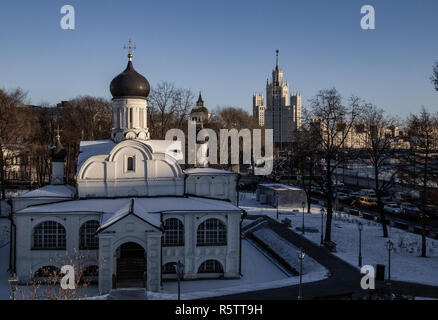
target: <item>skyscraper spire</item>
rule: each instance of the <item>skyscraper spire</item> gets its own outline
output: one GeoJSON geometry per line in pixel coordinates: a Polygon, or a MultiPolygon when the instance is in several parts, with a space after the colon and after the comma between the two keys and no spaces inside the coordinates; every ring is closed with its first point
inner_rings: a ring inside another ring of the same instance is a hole
{"type": "Polygon", "coordinates": [[[277,48],[276,53],[276,67],[277,71],[279,67],[279,60],[278,53],[279,55],[279,51],[277,48]]]}

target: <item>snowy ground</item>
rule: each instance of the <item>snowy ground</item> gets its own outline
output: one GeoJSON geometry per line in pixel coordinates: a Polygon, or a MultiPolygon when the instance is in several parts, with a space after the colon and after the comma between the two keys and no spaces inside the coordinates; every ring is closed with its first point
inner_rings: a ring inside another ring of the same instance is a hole
{"type": "MultiPolygon", "coordinates": [[[[391,278],[395,280],[420,283],[438,286],[438,240],[427,239],[428,258],[419,258],[421,246],[421,236],[394,228],[389,229],[391,240],[394,244],[394,250],[391,254],[391,278]]],[[[381,224],[344,214],[340,214],[333,218],[332,227],[332,239],[337,245],[337,256],[354,266],[358,265],[359,232],[357,226],[357,222],[361,221],[364,227],[362,233],[362,253],[363,265],[374,265],[379,264],[388,265],[388,252],[384,245],[388,239],[383,238],[381,224]]],[[[245,209],[250,214],[264,214],[276,219],[277,210],[267,205],[262,205],[255,200],[255,194],[241,194],[239,203],[241,208],[245,209]]],[[[312,214],[305,213],[305,227],[311,227],[321,230],[321,222],[320,207],[312,205],[312,214]]],[[[292,210],[280,210],[280,220],[286,217],[292,221],[292,230],[302,225],[302,210],[296,212],[292,210]]],[[[318,245],[320,242],[320,233],[306,233],[305,237],[318,245]]]]}
{"type": "MultiPolygon", "coordinates": [[[[243,276],[239,279],[229,280],[207,280],[185,281],[181,283],[181,299],[193,299],[225,295],[272,288],[277,288],[297,284],[299,283],[299,277],[289,277],[267,258],[251,243],[246,240],[242,240],[242,272],[243,276]]],[[[177,282],[165,282],[162,293],[148,293],[149,299],[175,299],[177,290],[177,282]]],[[[303,282],[308,282],[317,281],[326,278],[327,271],[323,268],[319,268],[303,276],[303,282]]],[[[294,248],[295,253],[297,248],[294,248]]]]}

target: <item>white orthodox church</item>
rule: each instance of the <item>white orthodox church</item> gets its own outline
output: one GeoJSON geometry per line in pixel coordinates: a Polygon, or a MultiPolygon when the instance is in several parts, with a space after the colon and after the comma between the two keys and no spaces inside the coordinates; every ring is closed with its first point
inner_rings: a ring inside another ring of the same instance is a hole
{"type": "Polygon", "coordinates": [[[12,199],[13,223],[13,246],[11,252],[12,267],[21,282],[29,281],[33,277],[44,277],[47,271],[60,270],[63,264],[71,264],[66,257],[71,257],[77,272],[86,275],[97,274],[99,288],[102,293],[109,292],[112,288],[143,287],[150,291],[159,291],[163,280],[176,278],[175,263],[180,262],[184,265],[184,279],[221,278],[240,278],[241,254],[240,231],[243,212],[237,205],[237,176],[234,172],[205,168],[196,168],[183,171],[174,156],[181,146],[176,141],[152,140],[148,131],[147,100],[150,89],[148,81],[133,69],[131,52],[128,65],[122,73],[113,79],[110,86],[114,124],[110,141],[81,141],[76,174],[76,188],[64,184],[64,163],[65,153],[58,134],[56,145],[52,149],[52,180],[51,184],[12,199]]]}

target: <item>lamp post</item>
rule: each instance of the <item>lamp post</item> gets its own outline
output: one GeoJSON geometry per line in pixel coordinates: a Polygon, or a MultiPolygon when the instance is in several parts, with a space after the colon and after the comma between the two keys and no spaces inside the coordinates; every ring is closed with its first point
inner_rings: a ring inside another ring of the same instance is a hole
{"type": "Polygon", "coordinates": [[[297,250],[298,257],[300,260],[300,268],[299,277],[300,275],[299,291],[298,300],[302,300],[303,299],[302,290],[302,278],[303,264],[303,260],[305,256],[305,252],[304,252],[303,248],[299,248],[301,249],[297,250]]]}
{"type": "Polygon", "coordinates": [[[358,223],[359,237],[359,248],[358,263],[359,267],[362,267],[362,252],[361,239],[361,235],[363,228],[363,223],[361,222],[358,223]]]}
{"type": "Polygon", "coordinates": [[[175,268],[178,281],[178,302],[180,299],[180,282],[183,276],[184,272],[184,265],[180,262],[182,261],[177,261],[179,262],[175,263],[175,268]]]}
{"type": "Polygon", "coordinates": [[[302,210],[303,208],[302,215],[302,232],[303,236],[305,234],[304,225],[304,215],[305,203],[303,200],[302,205],[302,210]]]}
{"type": "Polygon", "coordinates": [[[387,250],[388,250],[388,283],[390,286],[391,282],[391,251],[393,250],[394,246],[393,242],[390,240],[388,240],[385,245],[387,250]]]}
{"type": "Polygon", "coordinates": [[[9,285],[11,288],[12,296],[12,300],[15,300],[15,296],[16,288],[17,285],[19,280],[16,274],[14,273],[13,277],[8,280],[9,284],[9,285]]]}
{"type": "Polygon", "coordinates": [[[321,211],[321,236],[320,245],[323,245],[324,244],[323,235],[323,221],[325,210],[324,208],[321,208],[320,213],[321,211]]]}

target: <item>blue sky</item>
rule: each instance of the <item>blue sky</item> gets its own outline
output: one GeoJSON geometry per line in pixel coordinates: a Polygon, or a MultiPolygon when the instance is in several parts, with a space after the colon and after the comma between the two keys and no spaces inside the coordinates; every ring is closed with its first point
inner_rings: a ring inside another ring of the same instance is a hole
{"type": "Polygon", "coordinates": [[[291,91],[301,91],[304,107],[318,90],[334,86],[345,96],[355,94],[383,108],[393,115],[405,116],[419,111],[423,105],[431,111],[438,110],[438,93],[434,91],[429,79],[434,61],[438,61],[438,1],[348,0],[265,1],[253,0],[220,1],[204,0],[147,1],[141,0],[107,1],[75,0],[16,0],[0,2],[0,87],[8,89],[20,87],[27,91],[31,104],[54,103],[81,95],[90,95],[110,98],[109,82],[125,68],[127,51],[121,49],[130,37],[135,42],[134,63],[136,70],[146,76],[152,86],[163,79],[179,86],[201,92],[208,108],[233,105],[251,110],[251,99],[254,92],[264,92],[266,80],[275,64],[275,49],[280,49],[280,65],[289,81],[291,91]],[[372,4],[376,12],[376,30],[363,31],[360,27],[361,5],[372,4]],[[76,30],[64,30],[60,29],[61,7],[67,4],[73,5],[76,12],[76,30]]]}

